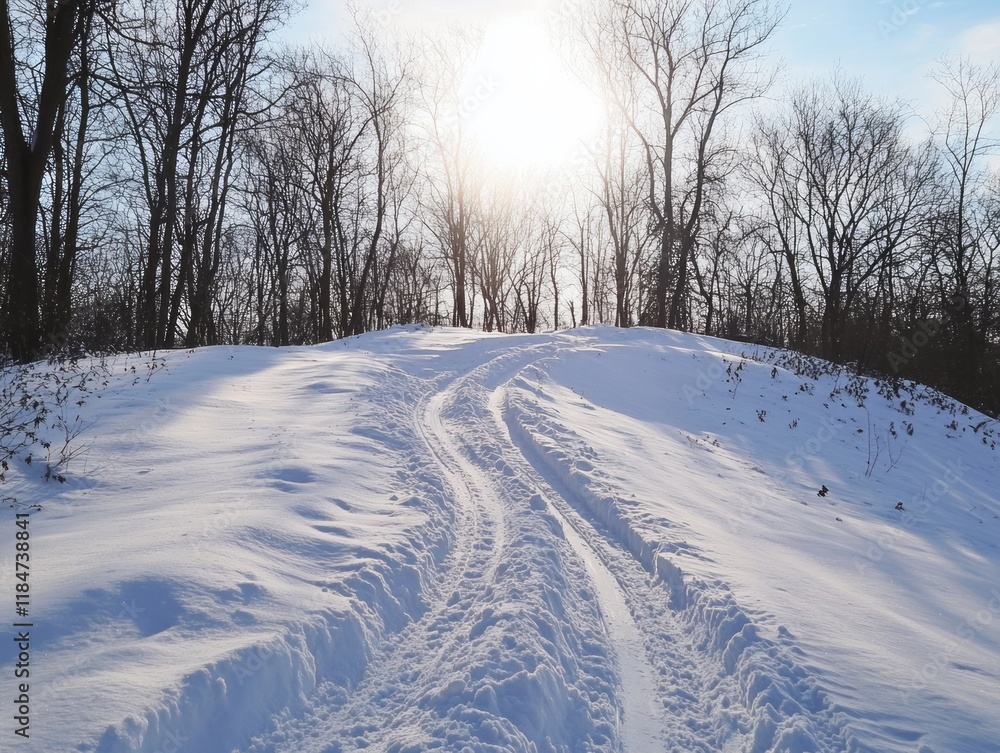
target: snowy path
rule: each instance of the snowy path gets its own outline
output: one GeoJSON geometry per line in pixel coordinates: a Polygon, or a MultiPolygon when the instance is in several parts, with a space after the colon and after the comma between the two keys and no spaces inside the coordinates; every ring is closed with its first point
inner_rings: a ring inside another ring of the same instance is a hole
{"type": "Polygon", "coordinates": [[[607,645],[593,597],[559,593],[550,587],[576,590],[576,586],[549,575],[571,575],[574,582],[582,577],[579,562],[568,568],[559,561],[570,554],[558,535],[558,524],[533,510],[532,495],[507,464],[506,449],[496,443],[496,425],[490,423],[489,385],[497,384],[537,357],[529,348],[490,358],[422,398],[412,417],[414,429],[455,504],[454,547],[443,564],[437,581],[428,586],[426,613],[380,646],[360,683],[348,691],[336,684],[326,685],[308,702],[306,714],[276,721],[272,731],[254,741],[247,751],[340,751],[360,748],[389,751],[419,750],[430,741],[457,747],[471,743],[479,750],[537,750],[531,731],[554,727],[558,734],[541,735],[559,746],[559,737],[584,745],[581,749],[616,748],[615,734],[605,735],[601,718],[613,714],[610,657],[600,646],[607,645]],[[538,600],[550,607],[576,600],[583,617],[570,626],[591,645],[599,668],[579,678],[571,645],[547,646],[562,626],[539,624],[538,600]],[[532,702],[533,683],[542,682],[561,694],[559,686],[577,683],[594,698],[579,697],[569,710],[559,707],[577,692],[554,698],[552,708],[521,708],[532,702]],[[566,724],[567,713],[588,719],[566,724]],[[512,535],[507,517],[519,517],[512,535]],[[551,664],[549,678],[537,671],[551,664]]]}
{"type": "MultiPolygon", "coordinates": [[[[123,368],[82,411],[99,426],[91,455],[110,461],[84,482],[53,488],[19,474],[4,490],[43,507],[32,514],[32,647],[32,738],[17,750],[95,753],[414,753],[433,750],[476,753],[1000,753],[995,733],[996,688],[1000,686],[999,510],[992,487],[1000,469],[996,428],[979,415],[912,390],[902,393],[741,358],[739,345],[670,332],[589,328],[551,335],[511,336],[411,327],[303,349],[220,348],[166,354],[166,370],[145,383],[123,368]],[[899,466],[867,467],[870,430],[899,466]],[[833,491],[820,501],[818,481],[833,491]]],[[[14,643],[0,652],[4,676],[13,676],[14,643]]]]}
{"type": "MultiPolygon", "coordinates": [[[[609,640],[614,647],[619,673],[617,688],[621,695],[622,716],[619,720],[619,737],[627,753],[638,753],[662,749],[663,729],[663,711],[647,654],[646,645],[632,615],[623,586],[613,572],[613,566],[589,540],[579,521],[552,487],[525,468],[523,450],[520,470],[547,494],[549,509],[561,525],[562,532],[578,556],[585,562],[588,573],[593,580],[609,640]]],[[[506,433],[507,427],[503,420],[503,407],[506,396],[505,390],[499,389],[493,393],[490,403],[498,428],[506,433]]]]}
{"type": "Polygon", "coordinates": [[[626,751],[630,753],[657,750],[663,736],[661,720],[662,710],[657,704],[658,694],[647,658],[644,642],[631,614],[621,586],[606,565],[577,531],[574,524],[561,516],[557,508],[553,507],[553,513],[562,523],[566,537],[577,553],[585,561],[596,588],[609,638],[614,647],[620,673],[619,688],[622,695],[623,716],[620,722],[619,735],[626,751]]]}
{"type": "MultiPolygon", "coordinates": [[[[506,389],[494,399],[500,429],[510,437],[512,453],[520,458],[523,473],[541,488],[554,513],[564,524],[565,535],[585,562],[602,598],[602,610],[618,660],[618,690],[622,695],[623,717],[619,736],[629,752],[640,751],[761,751],[769,749],[770,738],[754,739],[756,731],[751,717],[743,707],[740,689],[719,654],[707,652],[704,639],[683,622],[671,603],[671,594],[666,584],[659,582],[607,527],[590,514],[580,494],[560,477],[559,469],[548,466],[528,439],[509,405],[510,395],[506,389]]],[[[581,467],[588,467],[587,460],[574,459],[581,467]]]]}
{"type": "Polygon", "coordinates": [[[428,591],[426,613],[380,645],[358,686],[348,689],[334,683],[323,687],[306,705],[306,713],[276,720],[271,732],[258,738],[246,752],[329,753],[357,749],[395,752],[422,749],[431,742],[458,750],[538,750],[538,726],[554,728],[542,738],[559,750],[616,750],[624,753],[771,750],[777,721],[743,705],[746,695],[724,652],[707,650],[705,636],[684,622],[671,605],[671,593],[607,528],[588,514],[579,493],[563,482],[525,438],[508,406],[511,386],[540,363],[559,355],[560,343],[487,351],[483,361],[437,382],[413,410],[412,426],[455,508],[454,547],[428,591]],[[539,702],[535,691],[522,685],[527,674],[548,663],[553,673],[545,682],[567,695],[557,707],[533,710],[534,719],[519,705],[539,702]],[[586,667],[575,666],[577,643],[603,647],[586,667]],[[559,624],[572,640],[560,647],[551,632],[559,624]],[[526,662],[506,657],[515,646],[528,654],[526,662]],[[495,630],[518,617],[518,630],[495,630]],[[530,578],[546,572],[558,572],[559,578],[530,578]],[[589,689],[596,699],[577,694],[576,687],[589,689]]]}

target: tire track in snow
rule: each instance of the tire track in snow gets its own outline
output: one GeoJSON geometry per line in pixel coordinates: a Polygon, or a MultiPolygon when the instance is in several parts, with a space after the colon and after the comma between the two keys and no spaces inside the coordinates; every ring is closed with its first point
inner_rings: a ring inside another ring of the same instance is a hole
{"type": "Polygon", "coordinates": [[[349,690],[332,683],[321,688],[301,718],[279,720],[271,734],[258,738],[249,750],[287,751],[296,753],[338,751],[345,745],[376,745],[379,734],[391,728],[395,736],[420,738],[420,711],[410,701],[430,689],[418,687],[432,682],[450,650],[454,648],[458,627],[451,618],[454,614],[468,613],[489,589],[485,586],[494,578],[504,546],[502,516],[484,506],[481,490],[474,487],[443,424],[442,413],[454,402],[462,387],[478,372],[479,368],[466,375],[435,380],[446,385],[422,396],[411,418],[415,434],[421,438],[428,462],[438,468],[457,508],[452,550],[445,558],[438,581],[429,585],[425,615],[388,638],[372,658],[360,683],[349,690]],[[462,582],[474,580],[477,590],[462,582]]]}
{"type": "MultiPolygon", "coordinates": [[[[507,518],[518,501],[508,495],[517,483],[505,461],[488,413],[489,385],[501,383],[540,355],[530,346],[503,350],[423,398],[413,415],[414,429],[458,504],[452,553],[446,557],[438,582],[427,587],[429,605],[421,618],[385,640],[356,688],[329,685],[308,702],[306,714],[278,721],[271,733],[257,739],[249,750],[329,753],[360,748],[382,751],[404,751],[471,742],[476,750],[530,751],[547,738],[571,740],[557,750],[609,750],[596,727],[612,708],[604,670],[584,675],[583,687],[562,688],[568,676],[602,660],[603,653],[592,648],[586,658],[557,656],[582,642],[595,647],[605,642],[591,637],[599,624],[594,611],[588,633],[556,623],[555,635],[539,623],[538,604],[546,602],[548,587],[563,575],[559,570],[547,579],[543,567],[558,567],[557,556],[547,553],[538,561],[538,551],[552,548],[536,534],[542,528],[551,542],[551,527],[530,510],[526,491],[518,497],[521,509],[516,547],[509,541],[507,518]],[[544,688],[556,691],[550,709],[530,708],[544,688]],[[605,744],[577,747],[576,740],[603,740],[605,744]],[[540,649],[550,639],[564,644],[562,648],[540,649]],[[573,633],[569,643],[559,633],[573,633]],[[543,639],[532,636],[541,629],[543,639]]],[[[580,595],[555,592],[556,605],[562,608],[563,600],[587,603],[580,595]]]]}
{"type": "MultiPolygon", "coordinates": [[[[531,380],[545,375],[540,371],[531,378],[510,380],[502,418],[522,456],[559,494],[555,499],[560,512],[602,557],[616,577],[634,611],[637,625],[650,642],[649,655],[659,671],[661,694],[670,718],[668,751],[744,751],[750,753],[821,751],[831,753],[849,748],[842,719],[807,672],[778,646],[758,636],[756,626],[740,609],[726,586],[719,581],[690,583],[661,552],[658,542],[643,539],[633,530],[619,505],[623,495],[591,484],[591,470],[599,455],[550,415],[542,405],[525,396],[537,394],[531,380]]],[[[665,551],[684,542],[663,542],[665,551]]]]}
{"type": "Polygon", "coordinates": [[[586,540],[577,528],[577,523],[560,512],[558,505],[552,504],[550,508],[555,517],[562,523],[567,540],[584,562],[596,586],[604,620],[618,661],[623,711],[619,729],[620,738],[627,753],[643,753],[660,749],[664,735],[662,720],[662,706],[658,707],[659,692],[654,679],[655,671],[649,664],[644,640],[627,603],[624,589],[603,558],[586,540]]]}
{"type": "Polygon", "coordinates": [[[512,455],[518,459],[522,476],[539,490],[550,511],[563,523],[564,535],[590,571],[601,598],[602,613],[616,652],[620,674],[619,687],[623,709],[619,735],[627,753],[662,751],[714,753],[733,750],[739,742],[738,708],[712,723],[711,698],[726,690],[726,681],[719,679],[719,672],[675,620],[668,605],[669,595],[657,584],[652,582],[644,567],[605,530],[583,513],[573,494],[545,466],[526,443],[520,441],[514,423],[507,410],[508,383],[494,393],[491,403],[498,431],[507,437],[512,455]]]}
{"type": "MultiPolygon", "coordinates": [[[[584,563],[595,584],[604,622],[612,642],[618,662],[623,711],[619,729],[620,738],[627,753],[644,753],[658,749],[663,736],[662,708],[657,708],[658,691],[654,679],[654,671],[647,660],[645,643],[628,606],[624,587],[612,571],[611,565],[603,554],[588,542],[577,521],[572,516],[563,513],[551,494],[548,499],[550,512],[560,521],[567,540],[584,563]]],[[[530,467],[530,463],[510,436],[503,418],[502,406],[506,394],[502,388],[494,391],[490,403],[499,429],[508,434],[511,444],[530,467]]]]}

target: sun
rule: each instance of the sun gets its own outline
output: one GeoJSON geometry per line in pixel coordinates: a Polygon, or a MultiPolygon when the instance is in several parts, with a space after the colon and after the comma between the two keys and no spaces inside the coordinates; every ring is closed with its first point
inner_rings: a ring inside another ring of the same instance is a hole
{"type": "Polygon", "coordinates": [[[599,98],[568,71],[556,53],[543,26],[531,18],[519,17],[497,22],[487,29],[481,49],[462,86],[462,115],[469,133],[489,160],[502,167],[519,168],[548,168],[570,162],[600,135],[604,121],[604,109],[599,98]]]}

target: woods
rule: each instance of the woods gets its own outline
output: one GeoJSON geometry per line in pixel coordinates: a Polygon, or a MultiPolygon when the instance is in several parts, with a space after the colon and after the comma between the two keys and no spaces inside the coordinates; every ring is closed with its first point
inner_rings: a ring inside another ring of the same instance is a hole
{"type": "Polygon", "coordinates": [[[778,99],[769,42],[783,15],[771,0],[596,0],[550,18],[548,34],[574,76],[600,99],[604,119],[593,139],[572,145],[570,159],[533,169],[499,163],[476,137],[473,121],[504,92],[504,71],[483,70],[478,62],[486,31],[475,27],[395,30],[376,14],[357,10],[347,42],[339,48],[291,47],[278,41],[293,8],[284,0],[4,1],[0,40],[0,109],[3,143],[0,183],[0,340],[9,358],[23,363],[62,350],[159,349],[228,343],[266,345],[310,344],[412,321],[517,333],[597,323],[665,327],[797,349],[885,374],[927,382],[980,408],[1000,412],[1000,175],[990,165],[998,144],[990,128],[1000,106],[1000,68],[957,57],[940,60],[928,82],[928,103],[914,106],[875,95],[843,75],[794,81],[778,99]]]}

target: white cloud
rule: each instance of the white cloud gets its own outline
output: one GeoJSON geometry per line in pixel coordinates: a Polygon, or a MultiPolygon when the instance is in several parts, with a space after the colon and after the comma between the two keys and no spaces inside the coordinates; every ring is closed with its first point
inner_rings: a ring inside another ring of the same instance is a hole
{"type": "Polygon", "coordinates": [[[985,63],[997,61],[997,52],[1000,48],[1000,20],[976,25],[962,33],[959,40],[961,52],[970,57],[974,63],[985,63]]]}

